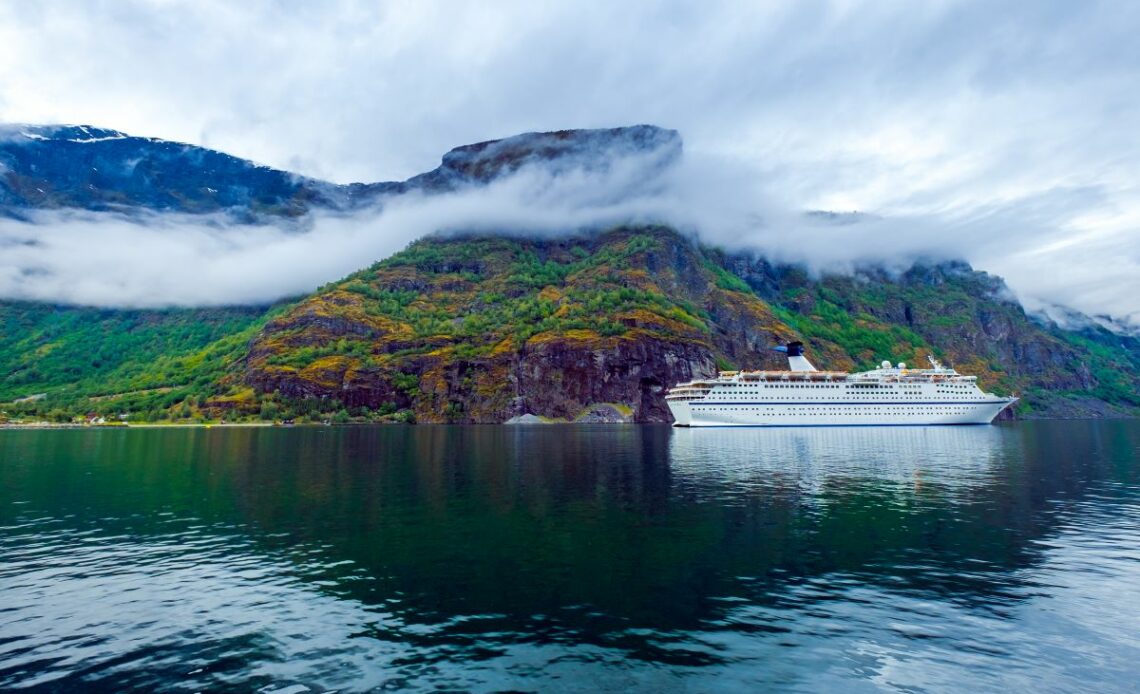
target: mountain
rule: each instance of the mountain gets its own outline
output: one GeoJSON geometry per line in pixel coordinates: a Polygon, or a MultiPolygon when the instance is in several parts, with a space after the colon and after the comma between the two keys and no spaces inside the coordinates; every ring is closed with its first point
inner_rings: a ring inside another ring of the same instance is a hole
{"type": "Polygon", "coordinates": [[[641,225],[554,239],[467,235],[422,238],[400,253],[296,301],[265,309],[122,311],[0,304],[4,334],[22,337],[0,343],[0,400],[45,393],[44,399],[4,406],[11,413],[133,413],[135,417],[320,418],[438,422],[501,422],[525,416],[568,421],[667,421],[663,390],[674,383],[728,368],[783,368],[783,357],[768,347],[794,339],[804,339],[816,364],[833,369],[868,368],[884,358],[920,363],[931,354],[979,376],[982,387],[1022,395],[1017,416],[1129,416],[1140,412],[1140,350],[1134,340],[1102,330],[1076,333],[1038,322],[1010,299],[1002,281],[959,262],[918,265],[897,276],[869,267],[849,276],[812,277],[801,268],[703,247],[668,227],[641,225]]]}
{"type": "Polygon", "coordinates": [[[594,172],[625,156],[649,156],[656,167],[668,166],[682,151],[678,132],[646,125],[609,129],[531,133],[459,147],[444,155],[440,167],[402,182],[335,184],[277,170],[206,148],[152,138],[130,136],[117,131],[89,126],[0,125],[0,215],[24,220],[37,210],[114,211],[124,213],[147,211],[192,214],[225,213],[236,222],[256,222],[276,218],[297,218],[313,210],[347,211],[381,203],[386,197],[414,192],[430,194],[456,191],[466,186],[483,185],[532,164],[541,163],[553,174],[573,168],[594,172]]]}
{"type": "MultiPolygon", "coordinates": [[[[783,358],[768,348],[795,338],[806,342],[814,362],[831,369],[863,368],[887,359],[917,363],[932,355],[978,376],[983,388],[1021,395],[1017,416],[1135,416],[1140,410],[1140,340],[1108,329],[1104,321],[1068,321],[1075,331],[1024,312],[1001,280],[959,262],[918,263],[901,274],[867,266],[845,275],[821,276],[758,256],[707,248],[668,226],[626,226],[558,235],[438,234],[300,299],[269,307],[123,311],[0,301],[0,417],[128,414],[137,419],[202,417],[444,422],[501,422],[518,418],[575,421],[668,421],[663,390],[677,382],[731,368],[783,368],[783,358]]],[[[534,164],[552,175],[571,170],[607,171],[626,158],[640,159],[635,185],[647,185],[681,153],[678,133],[646,125],[607,130],[534,133],[452,149],[437,169],[402,182],[337,186],[274,171],[216,152],[90,128],[23,128],[0,141],[0,209],[14,217],[49,208],[223,212],[238,220],[297,215],[316,208],[347,210],[409,192],[436,194],[490,184],[534,164]]]]}
{"type": "Polygon", "coordinates": [[[90,211],[129,211],[144,210],[196,214],[234,211],[239,221],[252,221],[263,216],[298,217],[314,206],[342,207],[347,197],[340,187],[262,166],[209,149],[151,138],[133,137],[116,131],[86,126],[4,126],[0,131],[0,214],[21,219],[36,210],[72,209],[90,211]]]}

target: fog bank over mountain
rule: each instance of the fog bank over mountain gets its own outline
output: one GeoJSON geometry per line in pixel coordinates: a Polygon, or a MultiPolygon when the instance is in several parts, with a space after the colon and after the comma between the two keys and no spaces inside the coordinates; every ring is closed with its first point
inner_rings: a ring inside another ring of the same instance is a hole
{"type": "Polygon", "coordinates": [[[25,220],[0,220],[0,297],[103,306],[157,307],[261,303],[305,293],[392,254],[424,234],[477,231],[513,234],[572,234],[627,223],[659,223],[673,226],[710,245],[768,256],[772,261],[804,264],[816,273],[847,272],[867,263],[902,270],[917,260],[966,259],[978,268],[1002,275],[1030,311],[1053,305],[1125,319],[1140,315],[1140,302],[1134,284],[1140,265],[1127,234],[1080,236],[1081,219],[1104,202],[1094,190],[1071,190],[977,210],[948,210],[940,216],[805,212],[779,197],[780,184],[769,173],[722,156],[681,151],[680,139],[670,130],[577,131],[573,137],[524,136],[477,149],[459,148],[444,158],[445,166],[404,183],[378,184],[385,193],[358,210],[315,207],[301,217],[266,218],[255,224],[235,224],[233,214],[192,214],[139,211],[31,210],[25,220]]]}

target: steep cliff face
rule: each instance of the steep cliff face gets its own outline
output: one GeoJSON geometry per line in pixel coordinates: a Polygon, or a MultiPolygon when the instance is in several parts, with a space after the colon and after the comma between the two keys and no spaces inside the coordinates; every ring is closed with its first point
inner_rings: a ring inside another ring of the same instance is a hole
{"type": "Polygon", "coordinates": [[[571,170],[590,172],[604,171],[619,160],[635,157],[646,158],[644,169],[649,171],[662,170],[675,162],[682,152],[682,141],[678,132],[649,125],[638,125],[611,129],[569,130],[540,133],[526,133],[498,140],[494,140],[457,147],[445,154],[439,167],[432,171],[409,179],[405,184],[410,189],[419,189],[433,192],[450,191],[468,185],[485,184],[515,172],[528,165],[540,165],[555,174],[571,170]]]}
{"type": "Polygon", "coordinates": [[[982,386],[1024,396],[1019,412],[1060,416],[1122,413],[1139,404],[1140,381],[1134,363],[1140,355],[1123,338],[1094,327],[1084,336],[1027,315],[1000,278],[975,271],[963,262],[920,263],[897,275],[878,268],[864,268],[851,275],[812,277],[798,266],[774,265],[757,256],[718,256],[719,263],[739,276],[811,342],[826,350],[829,342],[860,367],[869,367],[882,358],[915,360],[931,353],[949,361],[963,372],[978,375],[982,386]],[[1106,348],[1106,341],[1122,349],[1106,348]]]}
{"type": "Polygon", "coordinates": [[[794,334],[759,298],[726,281],[727,275],[678,234],[659,228],[622,228],[601,234],[556,240],[493,238],[429,239],[308,299],[268,325],[252,343],[244,379],[262,393],[274,391],[293,398],[336,398],[349,407],[411,409],[419,421],[498,422],[526,414],[570,420],[589,415],[596,406],[614,404],[638,421],[667,421],[663,390],[677,382],[712,373],[735,354],[752,366],[777,366],[779,356],[762,348],[789,340],[794,334]]]}

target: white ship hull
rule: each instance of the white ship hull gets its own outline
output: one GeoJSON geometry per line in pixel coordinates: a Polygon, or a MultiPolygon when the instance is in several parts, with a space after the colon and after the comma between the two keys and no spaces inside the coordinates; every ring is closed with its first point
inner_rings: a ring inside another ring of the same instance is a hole
{"type": "Polygon", "coordinates": [[[890,403],[872,404],[866,402],[789,404],[702,402],[696,401],[668,403],[677,426],[699,427],[760,426],[869,426],[989,424],[1004,409],[1014,402],[1015,398],[996,398],[992,400],[965,402],[890,403]]]}

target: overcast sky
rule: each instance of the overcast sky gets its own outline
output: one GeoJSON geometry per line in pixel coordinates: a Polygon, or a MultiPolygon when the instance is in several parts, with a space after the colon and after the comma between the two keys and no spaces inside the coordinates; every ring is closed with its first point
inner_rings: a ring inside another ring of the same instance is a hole
{"type": "Polygon", "coordinates": [[[403,179],[434,167],[443,152],[457,145],[526,131],[652,123],[679,129],[688,155],[721,162],[752,178],[784,209],[858,210],[904,222],[879,231],[940,236],[948,251],[1005,277],[1026,301],[1060,301],[1084,310],[1140,317],[1140,136],[1140,3],[1056,2],[623,2],[320,2],[130,0],[0,3],[0,121],[86,123],[203,145],[285,169],[341,182],[403,179]]]}

